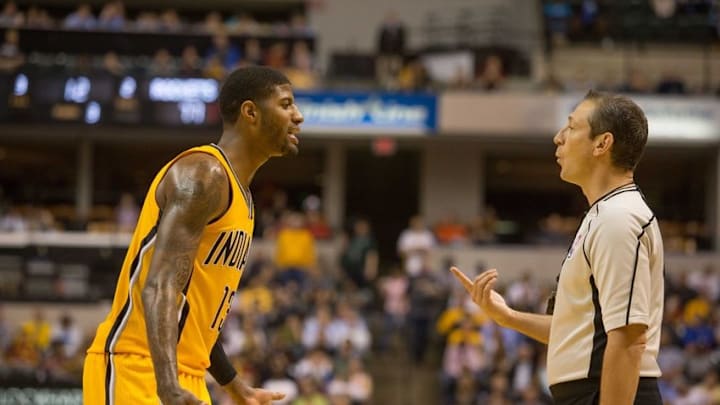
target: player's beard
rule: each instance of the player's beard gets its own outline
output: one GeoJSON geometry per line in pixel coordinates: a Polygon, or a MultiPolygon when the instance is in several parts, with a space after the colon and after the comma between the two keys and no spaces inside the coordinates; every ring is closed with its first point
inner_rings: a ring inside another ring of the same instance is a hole
{"type": "Polygon", "coordinates": [[[294,145],[289,138],[288,127],[284,125],[280,125],[273,121],[264,123],[263,128],[263,133],[272,138],[269,141],[272,156],[278,156],[297,155],[299,152],[297,145],[294,145]]]}

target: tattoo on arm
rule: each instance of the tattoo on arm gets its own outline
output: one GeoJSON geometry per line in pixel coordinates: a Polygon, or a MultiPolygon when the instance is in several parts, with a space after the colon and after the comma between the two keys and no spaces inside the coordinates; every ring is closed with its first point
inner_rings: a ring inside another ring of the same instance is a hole
{"type": "Polygon", "coordinates": [[[176,267],[175,288],[180,290],[184,289],[188,282],[193,268],[192,264],[192,260],[186,255],[176,258],[176,267]]]}

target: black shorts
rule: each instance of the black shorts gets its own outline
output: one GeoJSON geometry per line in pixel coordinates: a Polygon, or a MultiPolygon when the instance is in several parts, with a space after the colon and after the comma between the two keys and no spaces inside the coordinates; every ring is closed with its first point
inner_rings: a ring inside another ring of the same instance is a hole
{"type": "MultiPolygon", "coordinates": [[[[550,387],[555,405],[597,405],[599,400],[600,390],[600,380],[596,378],[592,379],[584,379],[555,384],[550,387]]],[[[641,377],[639,382],[634,405],[663,405],[656,378],[652,377],[641,377]]]]}

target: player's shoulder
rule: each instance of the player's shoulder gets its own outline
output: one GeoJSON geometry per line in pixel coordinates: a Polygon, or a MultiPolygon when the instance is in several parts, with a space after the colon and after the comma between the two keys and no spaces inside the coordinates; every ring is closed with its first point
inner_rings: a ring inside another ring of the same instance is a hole
{"type": "Polygon", "coordinates": [[[212,154],[197,152],[182,155],[174,160],[158,186],[156,197],[159,205],[163,206],[169,200],[184,201],[198,201],[208,198],[220,197],[220,200],[224,200],[223,196],[229,192],[229,178],[223,165],[212,154]]]}
{"type": "Polygon", "coordinates": [[[228,178],[226,169],[216,157],[207,153],[198,152],[187,154],[178,158],[169,169],[168,174],[172,175],[187,182],[210,186],[226,183],[228,178]]]}

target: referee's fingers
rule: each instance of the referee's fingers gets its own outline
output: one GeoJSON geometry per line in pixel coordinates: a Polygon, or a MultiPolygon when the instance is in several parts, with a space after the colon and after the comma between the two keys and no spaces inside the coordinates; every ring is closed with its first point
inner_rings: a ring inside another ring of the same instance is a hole
{"type": "Polygon", "coordinates": [[[458,279],[466,290],[467,292],[472,293],[473,288],[473,284],[472,280],[465,275],[461,270],[456,267],[452,266],[450,270],[454,276],[458,279]]]}
{"type": "Polygon", "coordinates": [[[495,283],[497,279],[497,275],[494,275],[489,278],[487,282],[486,282],[482,291],[482,295],[483,301],[488,304],[491,300],[491,296],[493,289],[495,283]]]}
{"type": "Polygon", "coordinates": [[[496,277],[497,275],[497,270],[493,269],[491,269],[483,272],[476,276],[474,280],[474,284],[479,284],[484,285],[487,281],[490,278],[494,276],[496,277]]]}

